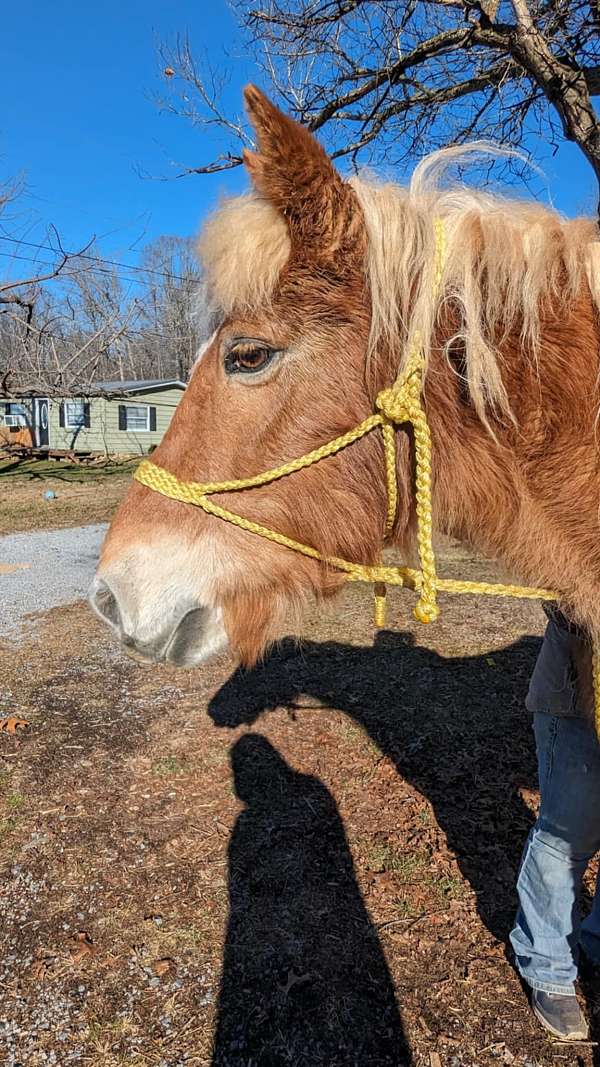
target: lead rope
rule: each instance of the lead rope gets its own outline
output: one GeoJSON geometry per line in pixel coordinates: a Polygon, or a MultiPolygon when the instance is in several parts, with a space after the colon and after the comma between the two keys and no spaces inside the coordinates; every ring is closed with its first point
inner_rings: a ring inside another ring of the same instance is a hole
{"type": "Polygon", "coordinates": [[[594,712],[596,735],[600,741],[600,658],[597,645],[592,645],[592,672],[594,699],[594,712]]]}
{"type": "MultiPolygon", "coordinates": [[[[426,362],[421,332],[415,331],[406,365],[392,386],[379,394],[375,403],[382,414],[388,503],[386,522],[386,539],[392,532],[397,508],[396,429],[399,424],[409,422],[413,427],[415,450],[415,506],[417,521],[417,546],[422,583],[420,596],[413,611],[415,618],[422,623],[434,622],[439,616],[437,601],[437,577],[433,538],[432,477],[432,449],[430,429],[422,401],[422,395],[426,362]]],[[[434,223],[435,251],[431,289],[435,301],[441,289],[447,246],[445,228],[442,218],[435,218],[434,223]]],[[[387,590],[384,583],[376,583],[375,588],[375,626],[382,629],[386,623],[387,590]]]]}

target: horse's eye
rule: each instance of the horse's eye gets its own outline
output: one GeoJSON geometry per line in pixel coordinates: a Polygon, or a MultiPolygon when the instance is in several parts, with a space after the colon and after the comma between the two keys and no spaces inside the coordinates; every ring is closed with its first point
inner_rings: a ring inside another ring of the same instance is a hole
{"type": "Polygon", "coordinates": [[[271,361],[274,355],[273,350],[253,342],[241,342],[234,345],[227,355],[225,362],[226,373],[254,373],[264,369],[271,361]]]}

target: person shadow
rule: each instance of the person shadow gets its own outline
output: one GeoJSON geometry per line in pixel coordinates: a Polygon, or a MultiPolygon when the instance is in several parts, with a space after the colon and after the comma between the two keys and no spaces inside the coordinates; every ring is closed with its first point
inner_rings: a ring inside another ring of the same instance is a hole
{"type": "Polygon", "coordinates": [[[265,737],[249,733],[234,744],[231,755],[235,792],[244,805],[234,828],[229,848],[230,913],[225,945],[218,1017],[213,1049],[212,1067],[268,1067],[301,1064],[329,1067],[398,1067],[411,1062],[384,954],[361,897],[343,825],[333,797],[319,779],[293,770],[265,737]]]}

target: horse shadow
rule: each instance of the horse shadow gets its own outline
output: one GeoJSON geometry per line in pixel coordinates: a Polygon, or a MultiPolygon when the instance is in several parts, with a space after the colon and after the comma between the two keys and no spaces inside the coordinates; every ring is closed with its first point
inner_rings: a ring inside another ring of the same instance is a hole
{"type": "MultiPolygon", "coordinates": [[[[232,754],[236,792],[247,805],[236,826],[230,848],[230,920],[226,943],[213,1067],[231,1063],[363,1065],[411,1063],[394,1000],[393,987],[378,938],[362,902],[343,828],[333,799],[320,781],[291,770],[264,738],[249,734],[237,742],[232,754]],[[340,972],[335,950],[336,937],[357,961],[352,974],[340,972]],[[307,1041],[307,1061],[290,1053],[307,1041]]],[[[449,659],[415,645],[411,635],[383,631],[371,647],[283,640],[256,669],[238,669],[210,701],[209,714],[221,728],[254,724],[261,715],[280,707],[333,707],[343,711],[366,732],[401,775],[427,797],[462,872],[475,891],[480,916],[495,938],[506,942],[516,908],[515,883],[521,853],[533,816],[519,790],[538,786],[530,718],[524,708],[524,695],[540,644],[538,638],[524,637],[502,651],[449,659]]]]}

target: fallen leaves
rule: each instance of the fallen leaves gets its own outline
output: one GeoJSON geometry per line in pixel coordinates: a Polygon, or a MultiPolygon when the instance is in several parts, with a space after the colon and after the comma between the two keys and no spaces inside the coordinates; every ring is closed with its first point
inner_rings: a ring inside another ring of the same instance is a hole
{"type": "Polygon", "coordinates": [[[23,730],[30,726],[29,721],[15,716],[10,716],[0,719],[0,732],[4,732],[13,735],[19,730],[23,730]]]}
{"type": "Polygon", "coordinates": [[[507,1066],[515,1063],[516,1057],[508,1048],[504,1042],[497,1042],[490,1045],[479,1051],[486,1052],[491,1052],[493,1056],[498,1058],[500,1063],[507,1066]]]}
{"type": "Polygon", "coordinates": [[[176,971],[176,965],[174,960],[170,957],[166,957],[155,960],[152,966],[152,971],[156,977],[163,977],[167,975],[172,974],[176,971]]]}
{"type": "Polygon", "coordinates": [[[95,951],[95,946],[85,931],[81,931],[67,941],[72,963],[77,964],[81,962],[88,956],[92,955],[95,951]]]}
{"type": "Polygon", "coordinates": [[[164,919],[162,915],[153,913],[149,913],[144,915],[144,921],[154,923],[155,926],[160,927],[164,924],[164,919]]]}
{"type": "Polygon", "coordinates": [[[94,955],[96,947],[86,931],[80,931],[75,935],[67,939],[65,948],[55,952],[50,949],[42,949],[32,964],[28,974],[35,983],[41,983],[48,979],[56,980],[64,976],[69,971],[70,967],[77,966],[94,955]]]}
{"type": "Polygon", "coordinates": [[[424,1033],[430,1040],[434,1035],[424,1017],[420,1015],[417,1021],[424,1033]]]}
{"type": "MultiPolygon", "coordinates": [[[[195,719],[199,687],[179,674],[165,686],[126,662],[116,685],[113,660],[77,608],[59,609],[14,667],[8,656],[0,716],[34,716],[29,730],[0,738],[0,749],[11,753],[20,740],[28,760],[6,760],[7,793],[22,787],[28,799],[17,845],[25,848],[29,831],[49,832],[45,843],[18,862],[48,886],[33,894],[21,875],[14,877],[14,1019],[25,1033],[47,1005],[73,1004],[64,1049],[58,1045],[59,1017],[51,1017],[49,1042],[59,1049],[59,1060],[88,1040],[78,1021],[107,1024],[97,1056],[99,1063],[122,1057],[130,1048],[126,1029],[112,1031],[116,1007],[131,1005],[140,1043],[133,1058],[156,1062],[159,1058],[155,1041],[176,1044],[165,1054],[209,1057],[224,940],[234,953],[226,956],[223,973],[229,984],[219,1018],[243,1018],[256,1002],[266,1048],[262,1056],[276,1055],[269,1046],[273,1027],[282,1018],[284,1038],[301,1061],[304,1050],[286,1023],[321,1018],[331,1026],[331,1046],[326,1036],[323,1059],[337,1059],[333,1040],[345,1024],[359,1038],[380,1020],[385,1053],[395,1040],[393,995],[419,1067],[549,1067],[552,1059],[504,955],[477,912],[490,916],[501,930],[510,919],[513,885],[503,882],[498,890],[494,875],[516,860],[530,818],[516,788],[529,787],[522,795],[537,800],[529,722],[510,695],[515,671],[524,685],[524,670],[535,649],[514,656],[498,652],[495,672],[465,638],[464,661],[437,668],[434,652],[410,649],[371,661],[359,645],[368,639],[348,622],[353,649],[315,646],[256,679],[274,703],[308,687],[302,707],[330,706],[322,715],[336,747],[324,728],[292,728],[283,711],[269,718],[269,739],[295,769],[293,794],[278,796],[275,809],[256,811],[272,852],[249,852],[258,886],[279,894],[272,917],[259,895],[247,915],[239,910],[247,899],[237,864],[246,854],[230,850],[238,803],[229,786],[228,734],[195,719]],[[182,778],[173,797],[169,781],[158,792],[152,768],[172,750],[174,728],[180,730],[191,775],[182,778]],[[353,995],[360,982],[368,983],[364,1009],[353,995]],[[376,765],[375,742],[392,755],[376,765]],[[286,949],[273,960],[268,937],[286,949]],[[168,713],[177,685],[177,722],[168,713]],[[492,675],[499,701],[488,700],[492,675]],[[180,826],[181,811],[192,825],[190,833],[180,826]],[[159,838],[158,844],[135,852],[137,845],[159,838]],[[234,924],[227,942],[228,904],[234,924]],[[347,843],[336,828],[343,817],[347,843]],[[326,782],[332,802],[314,779],[326,782]],[[107,743],[116,727],[120,744],[107,743]],[[356,907],[367,896],[367,913],[356,907]]],[[[221,682],[218,666],[202,684],[207,699],[221,682]]],[[[333,641],[329,622],[315,636],[319,641],[333,641]]],[[[391,1052],[389,1062],[404,1062],[404,1054],[391,1052]]]]}
{"type": "Polygon", "coordinates": [[[53,961],[53,958],[47,958],[45,957],[34,961],[29,972],[32,979],[36,982],[43,982],[47,972],[53,961]]]}

